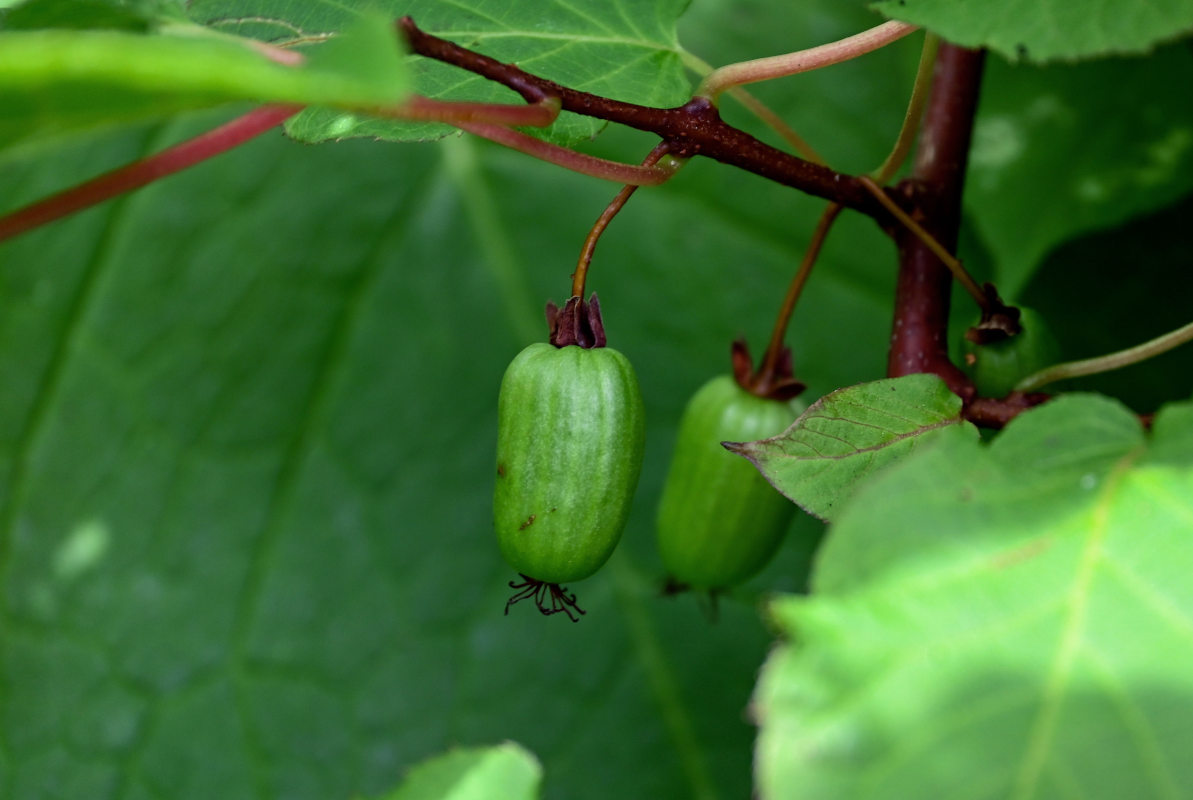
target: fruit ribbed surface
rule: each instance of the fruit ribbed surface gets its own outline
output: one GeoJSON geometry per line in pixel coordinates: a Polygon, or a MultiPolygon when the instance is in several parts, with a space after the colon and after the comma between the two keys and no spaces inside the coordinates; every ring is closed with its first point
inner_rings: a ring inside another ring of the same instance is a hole
{"type": "Polygon", "coordinates": [[[753,441],[782,433],[798,415],[790,403],[758,398],[743,389],[728,375],[711,379],[692,398],[682,415],[676,445],[658,511],[658,545],[661,558],[670,578],[696,589],[718,589],[738,584],[761,569],[774,555],[797,507],[777,492],[746,459],[723,448],[721,441],[753,441]]]}
{"type": "Polygon", "coordinates": [[[586,578],[602,566],[614,550],[624,527],[641,468],[644,440],[644,413],[640,391],[633,369],[624,355],[610,348],[557,347],[539,342],[524,349],[509,365],[502,383],[498,407],[499,420],[494,515],[496,531],[503,556],[515,570],[543,582],[558,583],[586,578]]]}

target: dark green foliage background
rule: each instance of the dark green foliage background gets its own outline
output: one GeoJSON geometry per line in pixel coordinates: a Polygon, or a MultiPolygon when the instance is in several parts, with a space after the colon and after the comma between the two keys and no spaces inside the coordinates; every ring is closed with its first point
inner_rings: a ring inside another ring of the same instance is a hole
{"type": "MultiPolygon", "coordinates": [[[[600,293],[611,341],[638,366],[648,413],[645,471],[623,547],[601,574],[574,587],[589,615],[577,626],[521,607],[502,617],[510,572],[498,557],[489,521],[496,390],[507,361],[527,342],[543,336],[542,302],[563,299],[582,237],[615,188],[467,139],[409,146],[358,141],[309,148],[269,135],[201,167],[2,246],[0,258],[0,796],[26,798],[328,798],[383,792],[414,762],[451,746],[518,740],[544,762],[546,797],[741,797],[749,793],[753,735],[746,706],[772,637],[755,609],[761,591],[801,589],[819,524],[801,519],[775,565],[724,603],[712,624],[693,598],[660,598],[651,518],[679,412],[689,393],[728,364],[728,342],[744,333],[760,351],[779,296],[804,247],[821,204],[727,168],[697,160],[665,187],[640,192],[601,243],[590,285],[600,293]],[[72,546],[100,543],[93,560],[71,561],[72,546]]],[[[1189,277],[1171,266],[1184,248],[1169,210],[1055,251],[1025,290],[1075,358],[1103,349],[1088,311],[1152,321],[1161,298],[1183,296],[1189,277]],[[1123,272],[1123,253],[1161,253],[1123,272]]],[[[831,238],[790,336],[811,397],[883,374],[895,251],[870,222],[847,217],[831,238]]],[[[912,39],[857,62],[757,89],[840,167],[860,171],[877,164],[897,129],[919,49],[912,39]]],[[[698,0],[680,28],[683,45],[714,64],[820,43],[875,23],[873,14],[824,0],[798,9],[698,0]]],[[[0,166],[5,211],[210,126],[226,113],[109,135],[0,166]]],[[[1186,154],[1163,185],[1121,189],[1126,216],[1148,213],[1193,185],[1186,154]]],[[[975,192],[971,219],[1054,201],[1018,186],[975,192]]],[[[1188,371],[1148,369],[1140,404],[1189,395],[1188,371]]],[[[999,274],[1000,233],[978,226],[968,256],[999,274]]],[[[651,144],[641,137],[614,133],[589,149],[633,161],[651,144]]],[[[1122,154],[1144,146],[1128,111],[1103,122],[1122,154]]],[[[1047,161],[1033,172],[1036,189],[1071,180],[1064,161],[1047,161]]],[[[1038,92],[1073,66],[1031,72],[1038,92]]],[[[1187,104],[1172,87],[1168,107],[1179,130],[1187,104]]],[[[996,104],[1004,76],[996,66],[985,92],[996,104]]],[[[1050,243],[1079,233],[1059,215],[1050,243]]],[[[1135,329],[1125,325],[1102,338],[1132,344],[1135,329]]],[[[1123,81],[1156,80],[1142,66],[1123,81]]]]}

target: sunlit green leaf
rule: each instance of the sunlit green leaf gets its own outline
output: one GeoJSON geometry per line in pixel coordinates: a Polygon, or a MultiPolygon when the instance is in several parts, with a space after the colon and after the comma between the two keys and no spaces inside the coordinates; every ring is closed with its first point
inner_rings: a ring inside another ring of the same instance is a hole
{"type": "Polygon", "coordinates": [[[876,381],[838,390],[816,401],[786,432],[766,440],[728,445],[730,449],[750,459],[776,488],[807,511],[828,521],[836,518],[865,479],[911,453],[916,448],[943,435],[964,438],[976,437],[976,429],[961,419],[961,400],[935,375],[913,375],[902,378],[876,381]]]}
{"type": "Polygon", "coordinates": [[[1185,744],[1193,731],[1193,695],[1184,666],[1193,656],[1193,596],[1187,576],[1193,565],[1193,456],[1186,450],[1175,460],[1169,442],[1189,440],[1188,407],[1161,413],[1152,445],[1135,417],[1120,406],[1092,395],[1061,398],[1015,420],[991,445],[955,438],[914,456],[865,487],[833,528],[820,560],[812,599],[783,599],[773,610],[792,641],[777,652],[766,668],[756,700],[762,731],[758,750],[763,797],[1088,797],[1177,797],[1193,778],[1185,744]]]}
{"type": "Polygon", "coordinates": [[[454,750],[415,766],[397,789],[382,796],[377,800],[489,800],[500,797],[504,800],[532,800],[537,797],[541,776],[541,767],[532,755],[516,744],[508,743],[500,746],[454,750]]]}

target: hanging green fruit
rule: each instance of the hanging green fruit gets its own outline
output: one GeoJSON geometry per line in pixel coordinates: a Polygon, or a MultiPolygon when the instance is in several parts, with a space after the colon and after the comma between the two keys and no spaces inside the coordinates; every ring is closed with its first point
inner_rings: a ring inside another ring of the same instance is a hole
{"type": "Polygon", "coordinates": [[[734,377],[726,375],[709,380],[690,400],[680,420],[677,441],[659,505],[657,519],[657,546],[671,586],[716,592],[738,584],[760,571],[773,558],[796,511],[796,506],[775,490],[748,460],[723,448],[722,441],[757,441],[783,432],[803,410],[802,402],[762,398],[744,389],[734,377]]]}
{"type": "Polygon", "coordinates": [[[559,584],[592,576],[607,560],[621,538],[640,472],[644,446],[644,407],[635,374],[626,356],[606,346],[595,296],[586,304],[573,297],[562,311],[549,307],[553,341],[573,341],[562,346],[536,342],[514,357],[503,378],[499,399],[494,521],[500,550],[508,563],[524,577],[510,603],[533,597],[543,614],[583,612],[559,584]]]}

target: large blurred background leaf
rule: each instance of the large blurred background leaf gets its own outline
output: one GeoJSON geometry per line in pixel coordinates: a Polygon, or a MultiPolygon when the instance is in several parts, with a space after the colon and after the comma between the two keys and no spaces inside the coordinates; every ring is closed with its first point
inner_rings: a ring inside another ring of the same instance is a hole
{"type": "MultiPolygon", "coordinates": [[[[502,610],[512,574],[499,559],[489,521],[496,389],[507,362],[526,343],[545,335],[541,304],[564,297],[583,235],[617,189],[466,138],[416,147],[357,142],[304,148],[271,136],[135,194],[0,247],[0,715],[0,796],[236,798],[382,795],[410,765],[451,748],[515,739],[542,760],[546,798],[747,796],[754,731],[743,713],[771,637],[755,609],[761,591],[800,591],[821,526],[802,515],[773,567],[722,601],[720,622],[709,623],[694,598],[660,598],[652,516],[681,408],[692,390],[729,367],[729,342],[743,334],[759,349],[822,204],[752,176],[696,159],[667,186],[640,191],[601,241],[592,274],[613,343],[636,363],[647,403],[648,443],[642,483],[623,545],[606,570],[574,587],[589,613],[580,624],[502,610]]],[[[828,243],[789,336],[809,398],[883,375],[895,250],[872,222],[845,215],[828,243]]],[[[837,165],[857,172],[876,166],[899,127],[920,44],[910,39],[853,63],[754,87],[837,165]]],[[[829,0],[783,9],[762,0],[699,0],[682,22],[683,46],[714,65],[824,43],[877,23],[877,15],[829,0]]],[[[219,122],[211,115],[101,139],[0,168],[7,210],[219,122]]],[[[610,131],[589,148],[599,154],[635,160],[654,144],[647,136],[610,131]]],[[[731,105],[726,114],[759,130],[731,105]]]]}
{"type": "Polygon", "coordinates": [[[966,209],[995,262],[992,278],[1006,297],[1016,299],[1052,249],[1077,236],[1156,211],[1193,191],[1193,105],[1184,101],[1184,86],[1193,84],[1193,50],[1184,44],[1163,48],[1150,59],[1113,59],[1077,65],[1055,65],[1044,68],[1009,64],[996,57],[989,58],[971,160],[966,209]]]}

